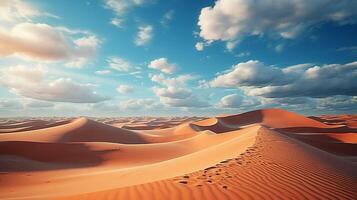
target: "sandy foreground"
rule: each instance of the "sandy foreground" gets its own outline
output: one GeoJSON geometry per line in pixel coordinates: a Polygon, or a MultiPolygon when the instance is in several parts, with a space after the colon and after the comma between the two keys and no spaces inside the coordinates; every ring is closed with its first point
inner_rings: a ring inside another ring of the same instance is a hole
{"type": "Polygon", "coordinates": [[[67,119],[63,118],[45,119],[0,119],[0,199],[66,199],[92,200],[101,199],[105,200],[126,199],[239,199],[357,199],[357,116],[349,115],[307,117],[279,109],[266,109],[236,115],[222,116],[214,118],[192,118],[188,117],[160,118],[143,117],[139,118],[105,118],[91,119],[85,118],[67,119]]]}

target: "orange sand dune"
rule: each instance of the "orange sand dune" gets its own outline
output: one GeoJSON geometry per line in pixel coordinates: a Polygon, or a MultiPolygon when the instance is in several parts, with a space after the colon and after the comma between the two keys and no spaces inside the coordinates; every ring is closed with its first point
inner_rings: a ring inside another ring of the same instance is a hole
{"type": "Polygon", "coordinates": [[[310,117],[310,118],[317,120],[326,124],[333,125],[345,125],[352,128],[357,128],[357,120],[355,116],[353,115],[324,115],[315,117],[314,116],[310,117]]]}
{"type": "Polygon", "coordinates": [[[0,141],[24,141],[47,142],[107,142],[127,144],[139,144],[160,142],[164,142],[179,139],[185,138],[185,134],[191,132],[183,132],[180,137],[175,136],[167,138],[167,137],[154,136],[138,132],[131,131],[126,129],[118,128],[87,119],[82,117],[71,122],[66,124],[54,127],[47,128],[30,131],[25,131],[13,133],[8,133],[0,134],[0,141]]]}
{"type": "Polygon", "coordinates": [[[191,122],[196,121],[201,119],[205,119],[202,117],[165,117],[155,118],[149,117],[143,118],[137,117],[135,118],[126,118],[103,120],[99,120],[102,121],[102,122],[116,127],[123,128],[131,130],[146,130],[161,129],[173,127],[183,123],[191,122]]]}
{"type": "Polygon", "coordinates": [[[62,198],[57,198],[62,200],[83,199],[89,200],[100,199],[157,199],[161,200],[168,199],[355,199],[357,192],[357,173],[355,169],[356,165],[351,164],[332,155],[282,135],[274,131],[261,128],[257,136],[256,142],[243,153],[231,159],[224,160],[214,166],[191,173],[182,175],[174,178],[143,184],[92,193],[85,194],[62,198]]]}
{"type": "MultiPolygon", "coordinates": [[[[356,128],[348,125],[354,117],[342,117],[338,120],[347,119],[349,123],[326,123],[326,119],[315,117],[307,117],[279,109],[264,109],[236,115],[223,116],[192,122],[192,118],[162,118],[94,119],[80,118],[55,125],[46,126],[36,125],[39,129],[0,134],[0,199],[168,199],[354,199],[357,195],[357,175],[356,128]],[[121,128],[116,127],[119,123],[121,128]]],[[[28,123],[27,121],[3,121],[0,126],[6,128],[28,123]]],[[[50,124],[45,119],[42,124],[50,124]]]]}
{"type": "Polygon", "coordinates": [[[40,120],[29,120],[29,121],[22,122],[24,121],[17,122],[19,121],[13,121],[0,123],[0,133],[7,133],[23,131],[29,131],[39,129],[52,127],[68,123],[69,121],[70,120],[51,121],[53,120],[48,121],[40,120]]]}

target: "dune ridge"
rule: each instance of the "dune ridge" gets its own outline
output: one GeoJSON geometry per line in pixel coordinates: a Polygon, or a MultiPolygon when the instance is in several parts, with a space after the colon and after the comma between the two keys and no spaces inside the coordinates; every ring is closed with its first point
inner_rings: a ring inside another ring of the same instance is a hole
{"type": "MultiPolygon", "coordinates": [[[[351,116],[345,117],[349,122],[337,124],[323,118],[307,117],[281,109],[265,109],[234,115],[219,116],[214,118],[195,118],[195,122],[188,118],[155,119],[149,118],[142,118],[118,121],[109,119],[104,119],[108,124],[85,118],[64,121],[52,126],[40,126],[36,130],[16,131],[0,134],[0,199],[168,199],[344,199],[354,199],[357,195],[356,151],[356,128],[348,125],[353,121],[351,116]]],[[[0,124],[4,130],[22,123],[15,121],[13,126],[8,121],[0,124]]]]}

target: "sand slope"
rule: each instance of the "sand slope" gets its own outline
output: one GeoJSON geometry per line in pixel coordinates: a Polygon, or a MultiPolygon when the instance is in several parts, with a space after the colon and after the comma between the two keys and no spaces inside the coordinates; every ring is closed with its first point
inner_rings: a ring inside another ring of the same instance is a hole
{"type": "Polygon", "coordinates": [[[355,199],[357,192],[357,174],[353,165],[339,158],[292,139],[286,137],[274,131],[261,128],[257,137],[256,143],[239,156],[224,161],[209,168],[174,178],[145,184],[94,193],[85,194],[63,199],[148,199],[266,199],[355,199]]]}
{"type": "MultiPolygon", "coordinates": [[[[147,118],[122,121],[119,128],[85,118],[80,118],[53,126],[39,126],[37,130],[20,131],[0,134],[0,199],[183,199],[354,199],[357,195],[356,129],[350,126],[353,117],[348,117],[349,122],[344,124],[330,124],[323,118],[307,117],[279,109],[266,109],[236,115],[216,117],[193,122],[188,119],[157,119],[147,118]],[[129,123],[132,130],[125,129],[125,123],[129,123]],[[140,125],[135,129],[135,121],[140,125]]],[[[9,122],[0,124],[6,129],[13,125],[9,122]]],[[[110,124],[118,124],[118,120],[105,119],[110,124]]]]}

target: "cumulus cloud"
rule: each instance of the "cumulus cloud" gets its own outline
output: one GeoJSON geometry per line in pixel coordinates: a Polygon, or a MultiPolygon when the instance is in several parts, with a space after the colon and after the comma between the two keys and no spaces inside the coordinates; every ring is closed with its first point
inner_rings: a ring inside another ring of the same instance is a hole
{"type": "Polygon", "coordinates": [[[187,87],[188,82],[197,78],[194,76],[189,74],[181,75],[174,77],[166,77],[163,73],[158,75],[152,75],[151,78],[152,81],[159,84],[164,87],[154,87],[153,90],[156,95],[160,98],[160,102],[167,106],[172,107],[206,107],[210,105],[199,98],[189,89],[187,87]]]}
{"type": "Polygon", "coordinates": [[[46,70],[40,67],[31,68],[22,66],[16,66],[1,70],[0,77],[1,79],[0,84],[8,88],[12,92],[21,96],[39,100],[59,102],[86,103],[93,103],[103,101],[109,99],[96,93],[92,84],[85,84],[77,83],[67,78],[59,78],[53,81],[45,80],[47,74],[46,70]]]}
{"type": "Polygon", "coordinates": [[[82,67],[89,60],[94,57],[97,49],[100,43],[100,41],[95,35],[81,31],[75,31],[60,27],[54,27],[47,24],[31,23],[27,22],[17,24],[9,30],[5,29],[0,29],[0,57],[3,56],[15,55],[21,58],[39,61],[63,61],[67,63],[66,65],[70,67],[82,67]]]}
{"type": "Polygon", "coordinates": [[[176,65],[171,63],[169,63],[167,58],[160,58],[158,59],[152,60],[148,66],[150,68],[159,70],[164,73],[168,74],[172,74],[176,69],[176,65]]]}
{"type": "Polygon", "coordinates": [[[153,27],[150,25],[145,25],[143,26],[139,26],[138,28],[139,30],[135,39],[135,41],[134,41],[137,46],[143,46],[149,43],[153,36],[153,27]]]}
{"type": "Polygon", "coordinates": [[[120,85],[117,87],[117,91],[122,94],[126,94],[130,93],[134,91],[134,88],[132,86],[126,85],[120,85]]]}
{"type": "Polygon", "coordinates": [[[130,70],[131,64],[127,61],[119,57],[111,57],[106,60],[108,64],[111,68],[121,72],[126,72],[130,70]]]}
{"type": "Polygon", "coordinates": [[[341,95],[352,96],[357,95],[357,62],[355,62],[344,64],[334,64],[318,66],[317,65],[305,64],[297,65],[284,68],[279,68],[272,66],[267,66],[258,61],[249,61],[244,63],[240,63],[234,66],[229,70],[224,72],[209,83],[213,87],[218,87],[239,88],[244,90],[249,95],[270,98],[297,97],[326,97],[336,95],[341,95]]]}
{"type": "Polygon", "coordinates": [[[146,99],[130,99],[125,101],[121,101],[119,105],[120,108],[126,110],[140,110],[144,109],[147,110],[157,108],[159,105],[159,103],[152,99],[148,99],[150,98],[146,99]]]}
{"type": "Polygon", "coordinates": [[[161,97],[160,100],[160,102],[168,106],[173,107],[195,107],[199,108],[200,107],[206,107],[211,106],[205,101],[203,101],[198,98],[198,97],[192,95],[190,96],[182,99],[176,98],[161,97]]]}
{"type": "Polygon", "coordinates": [[[181,88],[169,86],[170,87],[164,88],[160,88],[154,87],[153,90],[156,95],[160,97],[164,97],[176,99],[184,99],[190,97],[192,93],[191,90],[185,88],[181,88]]]}
{"type": "Polygon", "coordinates": [[[93,89],[93,85],[89,84],[81,84],[74,82],[70,79],[60,78],[46,84],[42,84],[35,88],[22,87],[20,88],[12,88],[15,93],[22,95],[22,96],[40,100],[60,102],[83,103],[94,103],[102,101],[107,100],[107,98],[97,94],[93,89]]]}
{"type": "Polygon", "coordinates": [[[244,62],[233,66],[230,70],[226,71],[218,76],[211,82],[211,86],[216,87],[228,87],[245,86],[249,86],[253,85],[258,86],[263,86],[269,84],[275,85],[282,82],[284,83],[286,79],[281,69],[271,66],[266,66],[262,63],[258,61],[254,60],[249,60],[251,61],[244,62]]]}
{"type": "Polygon", "coordinates": [[[289,39],[294,38],[302,31],[316,24],[327,22],[333,22],[338,24],[355,23],[355,17],[357,13],[357,2],[349,0],[321,0],[317,1],[303,0],[298,0],[294,1],[286,0],[259,1],[251,0],[217,0],[212,7],[206,7],[202,9],[199,18],[198,24],[200,28],[200,36],[207,41],[227,41],[227,47],[232,49],[236,44],[246,36],[255,35],[273,35],[289,39]]]}
{"type": "Polygon", "coordinates": [[[218,107],[225,108],[241,108],[251,106],[256,106],[262,103],[260,101],[256,99],[250,98],[242,94],[241,95],[237,94],[231,94],[223,97],[221,99],[218,103],[218,107]]]}
{"type": "Polygon", "coordinates": [[[165,86],[170,87],[185,86],[188,82],[196,79],[197,77],[190,74],[179,75],[175,77],[167,77],[163,74],[154,74],[156,75],[152,75],[151,78],[152,81],[165,86]]]}

